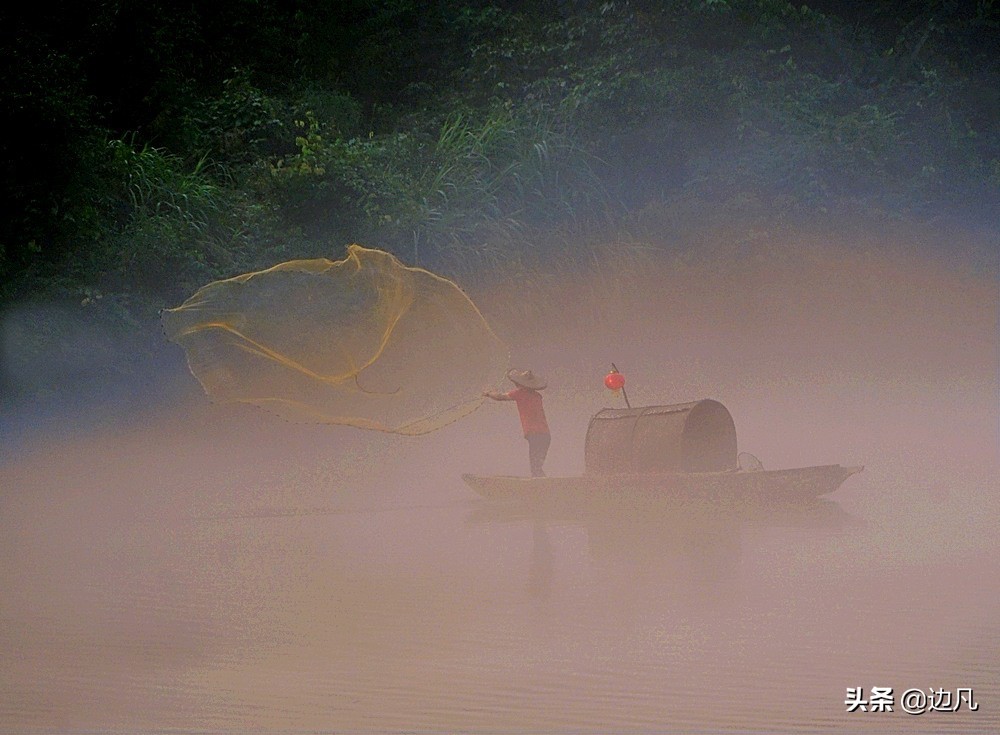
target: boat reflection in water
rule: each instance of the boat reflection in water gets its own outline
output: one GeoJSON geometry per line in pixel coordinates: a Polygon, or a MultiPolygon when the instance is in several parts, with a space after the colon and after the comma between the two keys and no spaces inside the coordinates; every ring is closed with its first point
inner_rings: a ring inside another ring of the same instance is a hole
{"type": "Polygon", "coordinates": [[[468,515],[468,524],[531,524],[532,541],[527,588],[530,595],[545,599],[551,592],[559,560],[559,538],[584,533],[589,576],[604,593],[633,595],[638,591],[670,588],[684,594],[690,603],[720,601],[735,590],[741,566],[746,535],[781,534],[786,531],[817,531],[834,533],[864,525],[860,519],[846,512],[838,503],[824,498],[792,503],[757,501],[714,503],[699,499],[611,497],[603,493],[573,505],[539,498],[536,502],[485,502],[468,515]]]}

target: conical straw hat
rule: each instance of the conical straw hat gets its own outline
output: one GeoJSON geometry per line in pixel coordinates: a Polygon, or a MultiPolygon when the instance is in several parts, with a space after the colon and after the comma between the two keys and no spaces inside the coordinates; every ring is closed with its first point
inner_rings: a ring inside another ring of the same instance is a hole
{"type": "Polygon", "coordinates": [[[536,375],[530,370],[520,371],[522,370],[510,369],[506,374],[508,378],[517,385],[523,387],[535,390],[542,390],[547,386],[547,382],[541,377],[536,375]]]}

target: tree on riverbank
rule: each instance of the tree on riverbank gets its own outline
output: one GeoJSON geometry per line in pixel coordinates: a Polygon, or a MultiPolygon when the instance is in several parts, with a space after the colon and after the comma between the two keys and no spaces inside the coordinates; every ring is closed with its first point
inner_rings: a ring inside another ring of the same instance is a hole
{"type": "Polygon", "coordinates": [[[0,10],[5,68],[0,86],[4,171],[0,185],[8,214],[0,243],[0,299],[60,298],[99,309],[108,323],[151,322],[155,309],[176,303],[204,282],[294,257],[337,256],[354,240],[466,279],[552,262],[588,262],[592,243],[641,241],[659,247],[689,247],[686,233],[712,226],[760,227],[900,222],[919,227],[995,228],[1000,186],[1000,24],[995,1],[905,0],[881,4],[828,0],[799,5],[779,0],[681,0],[675,3],[483,0],[296,2],[228,0],[208,5],[92,1],[0,10]]]}

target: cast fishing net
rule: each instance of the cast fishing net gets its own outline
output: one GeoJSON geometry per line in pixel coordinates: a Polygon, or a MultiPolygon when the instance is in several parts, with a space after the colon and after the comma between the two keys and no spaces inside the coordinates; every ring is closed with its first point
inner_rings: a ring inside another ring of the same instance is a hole
{"type": "Polygon", "coordinates": [[[210,283],[177,308],[164,310],[161,319],[168,339],[184,347],[190,369],[213,401],[252,403],[288,420],[346,425],[408,435],[424,434],[442,427],[475,410],[483,400],[481,392],[503,379],[509,354],[472,301],[452,282],[423,269],[406,266],[388,252],[351,245],[344,260],[311,259],[285,262],[268,269],[210,283]]]}

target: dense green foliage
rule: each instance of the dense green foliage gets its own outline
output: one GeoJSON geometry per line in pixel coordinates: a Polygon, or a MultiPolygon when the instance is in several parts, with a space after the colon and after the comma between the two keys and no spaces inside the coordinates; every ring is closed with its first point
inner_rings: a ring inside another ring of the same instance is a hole
{"type": "Polygon", "coordinates": [[[780,0],[577,1],[379,0],[322,1],[224,0],[215,3],[109,0],[58,2],[1,10],[3,72],[0,87],[5,224],[0,239],[0,297],[10,300],[43,291],[75,296],[95,292],[160,304],[176,301],[207,280],[296,256],[336,255],[352,240],[384,248],[448,272],[476,272],[500,262],[570,256],[588,236],[614,239],[651,221],[675,221],[679,210],[702,220],[750,209],[773,220],[807,219],[820,213],[995,224],[1000,188],[1000,9],[994,0],[906,0],[878,3],[825,0],[798,5],[780,0]]]}

